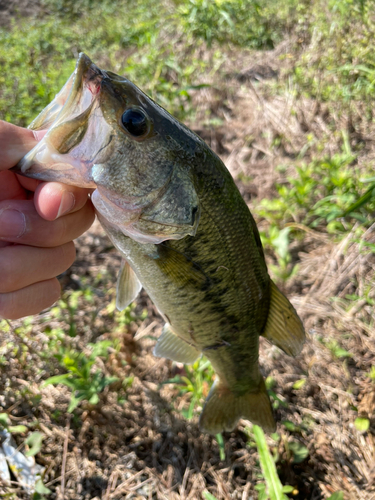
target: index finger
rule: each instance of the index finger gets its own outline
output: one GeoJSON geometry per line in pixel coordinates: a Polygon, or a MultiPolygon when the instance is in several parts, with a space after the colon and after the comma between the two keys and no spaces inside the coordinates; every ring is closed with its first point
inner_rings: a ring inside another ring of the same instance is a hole
{"type": "Polygon", "coordinates": [[[7,170],[14,166],[22,157],[38,143],[37,133],[31,130],[16,126],[10,123],[0,120],[0,149],[1,153],[0,162],[0,170],[7,170]]]}

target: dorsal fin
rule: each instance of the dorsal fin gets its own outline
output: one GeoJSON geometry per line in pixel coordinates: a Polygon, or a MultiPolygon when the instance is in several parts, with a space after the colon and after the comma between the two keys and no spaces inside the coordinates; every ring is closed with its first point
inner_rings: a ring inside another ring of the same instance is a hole
{"type": "Polygon", "coordinates": [[[284,351],[287,355],[296,356],[301,351],[305,340],[305,333],[303,325],[295,309],[288,299],[287,299],[271,280],[270,290],[271,294],[269,312],[266,324],[262,335],[272,343],[284,351]]]}

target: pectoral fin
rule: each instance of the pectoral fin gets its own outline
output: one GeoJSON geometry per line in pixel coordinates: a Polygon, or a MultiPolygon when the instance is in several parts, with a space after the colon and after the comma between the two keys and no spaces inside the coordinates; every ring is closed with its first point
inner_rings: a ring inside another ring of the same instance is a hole
{"type": "Polygon", "coordinates": [[[126,260],[122,259],[121,265],[118,277],[117,284],[117,288],[116,305],[117,309],[121,311],[127,307],[130,303],[134,301],[137,296],[142,288],[142,285],[138,279],[135,273],[126,260]]]}
{"type": "Polygon", "coordinates": [[[269,312],[266,325],[261,335],[281,349],[288,355],[295,356],[301,351],[305,340],[305,333],[303,325],[296,311],[293,306],[289,301],[280,291],[275,284],[271,281],[270,289],[271,293],[269,312]]]}
{"type": "Polygon", "coordinates": [[[185,364],[191,364],[199,357],[200,353],[197,349],[173,333],[169,324],[165,324],[162,334],[158,340],[154,349],[154,355],[157,357],[164,357],[185,364]]]}

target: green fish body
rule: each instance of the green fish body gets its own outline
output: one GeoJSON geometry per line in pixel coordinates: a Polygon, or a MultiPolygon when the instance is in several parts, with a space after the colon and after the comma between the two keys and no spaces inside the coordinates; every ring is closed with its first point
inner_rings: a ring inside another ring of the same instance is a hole
{"type": "Polygon", "coordinates": [[[15,168],[19,173],[43,180],[57,180],[75,185],[95,188],[92,198],[100,221],[123,258],[117,285],[117,307],[122,310],[135,298],[143,286],[167,322],[154,350],[155,355],[186,363],[192,363],[203,353],[211,362],[217,376],[200,417],[200,428],[213,434],[234,429],[241,416],[271,432],[275,427],[271,406],[259,368],[259,336],[263,335],[290,355],[299,354],[304,341],[303,326],[292,305],[270,280],[257,227],[230,174],[222,162],[199,137],[181,124],[126,79],[97,68],[83,53],[78,60],[76,71],[56,98],[31,124],[32,129],[48,129],[46,136],[15,168]]]}

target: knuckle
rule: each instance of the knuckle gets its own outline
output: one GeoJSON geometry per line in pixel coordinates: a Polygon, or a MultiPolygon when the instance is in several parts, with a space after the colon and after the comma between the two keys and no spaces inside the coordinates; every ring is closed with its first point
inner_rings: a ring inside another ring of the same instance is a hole
{"type": "Polygon", "coordinates": [[[76,249],[74,243],[71,241],[59,247],[60,255],[60,261],[65,270],[73,264],[76,257],[76,249]]]}

